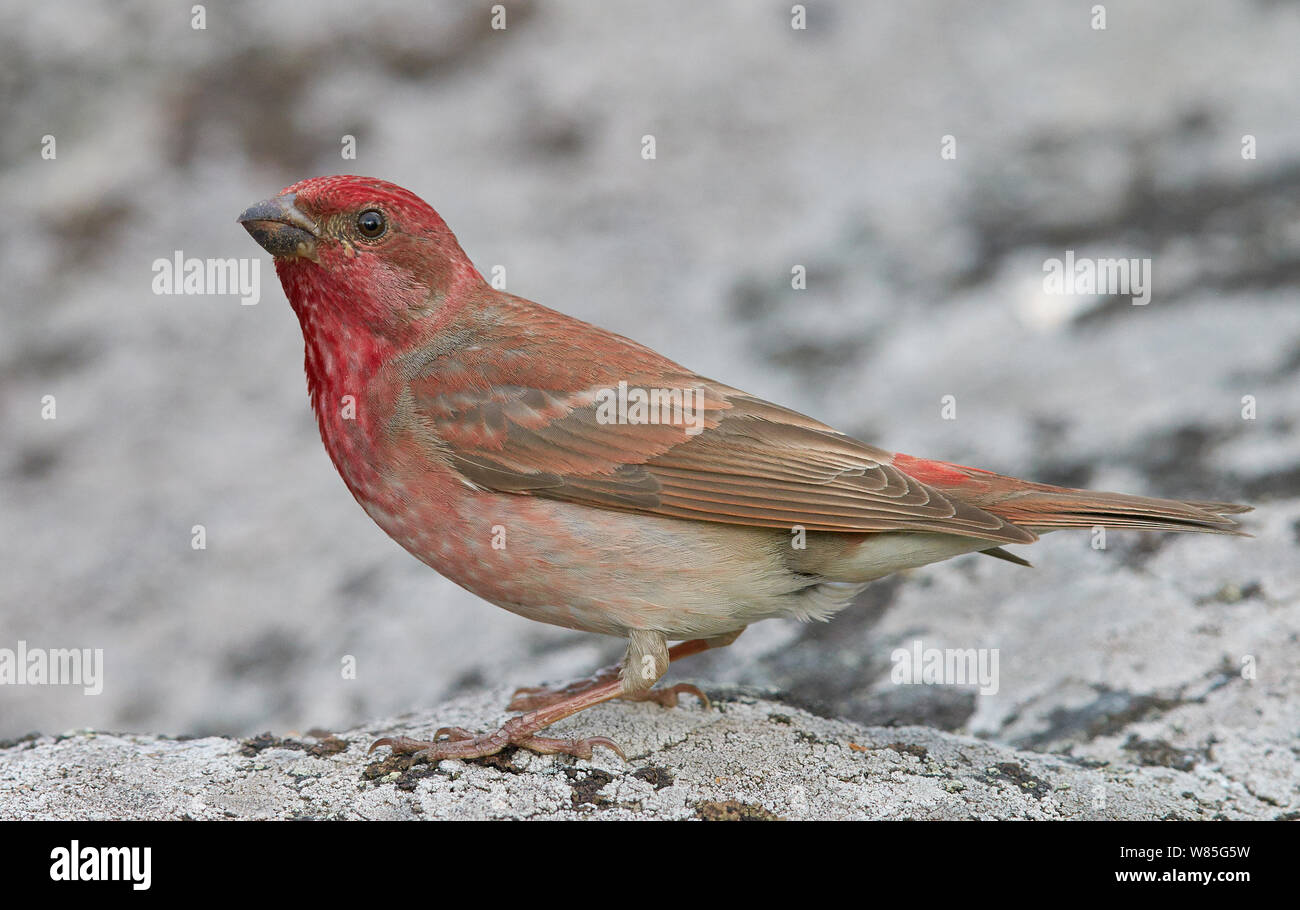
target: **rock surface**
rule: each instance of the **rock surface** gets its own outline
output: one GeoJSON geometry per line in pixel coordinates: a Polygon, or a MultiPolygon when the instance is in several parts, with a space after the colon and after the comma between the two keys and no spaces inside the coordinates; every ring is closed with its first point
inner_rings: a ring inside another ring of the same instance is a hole
{"type": "MultiPolygon", "coordinates": [[[[811,780],[807,814],[915,815],[938,786],[931,813],[1085,812],[1101,785],[1108,814],[1267,817],[1297,812],[1300,670],[1300,261],[1300,13],[1294,5],[1231,0],[1188,12],[1179,0],[1110,6],[1108,29],[1093,30],[1087,5],[1020,0],[990,10],[939,3],[809,2],[807,31],[791,30],[787,5],[666,0],[593,11],[589,2],[508,3],[509,28],[489,29],[490,4],[320,3],[312,14],[255,0],[208,5],[206,30],[191,29],[190,4],[72,0],[29,7],[0,27],[0,185],[10,216],[0,221],[6,316],[0,338],[0,647],[103,648],[103,693],[52,686],[0,686],[0,739],[73,727],[246,737],[262,730],[354,729],[352,750],[327,759],[270,749],[246,759],[233,740],[42,739],[0,752],[0,800],[0,815],[112,812],[185,812],[196,795],[238,813],[292,814],[306,807],[283,767],[318,762],[338,812],[373,803],[398,813],[456,783],[439,771],[408,793],[388,784],[358,791],[372,720],[435,704],[421,729],[460,711],[480,726],[499,719],[500,689],[578,677],[620,655],[619,642],[532,624],[480,602],[404,554],[353,504],[324,452],[304,396],[301,335],[266,259],[233,220],[247,205],[308,174],[354,172],[395,179],[441,211],[482,272],[504,267],[509,290],[633,337],[700,372],[812,415],[876,445],[1055,483],[1252,503],[1251,540],[1161,535],[1061,533],[1020,551],[1033,571],[973,555],[881,581],[829,625],[768,622],[674,670],[709,686],[746,686],[845,723],[813,719],[790,707],[734,705],[726,715],[608,707],[580,724],[625,736],[645,764],[677,769],[682,806],[733,798],[793,817],[792,783],[767,767],[838,768],[811,780]],[[1045,294],[1043,263],[1066,253],[1152,258],[1155,287],[1145,307],[1118,296],[1045,294]],[[176,254],[259,260],[262,298],[154,294],[152,264],[176,254]],[[891,654],[920,640],[926,647],[999,650],[998,688],[893,685],[891,654]],[[931,779],[915,755],[787,740],[763,712],[790,714],[795,729],[825,740],[919,745],[948,765],[931,779]],[[1002,761],[1073,788],[1037,798],[986,774],[1002,761]],[[654,730],[679,730],[681,743],[666,755],[651,752],[654,730]],[[775,743],[772,763],[751,760],[751,744],[775,743]],[[157,777],[154,752],[174,763],[175,781],[157,777]],[[657,158],[640,157],[643,135],[657,136],[657,158]],[[40,157],[45,134],[58,138],[57,159],[40,157]],[[791,288],[793,266],[807,268],[807,289],[791,288]],[[343,136],[357,138],[357,158],[340,157],[343,136]],[[944,136],[955,137],[957,158],[939,157],[944,136]]],[[[527,806],[529,785],[571,807],[563,762],[529,758],[527,775],[466,766],[460,807],[527,806]]]]}
{"type": "Polygon", "coordinates": [[[258,737],[242,741],[218,737],[182,740],[145,736],[82,732],[27,740],[0,750],[0,819],[573,819],[1200,819],[1276,818],[1287,813],[1258,791],[1286,792],[1285,768],[1260,769],[1253,785],[1206,766],[1191,772],[1167,767],[1113,767],[1104,762],[1019,752],[975,739],[921,727],[873,728],[824,718],[739,690],[721,691],[710,711],[694,704],[676,709],[624,704],[598,707],[567,728],[571,734],[600,729],[625,747],[627,763],[600,749],[590,761],[511,751],[473,762],[443,761],[436,766],[365,749],[380,734],[426,735],[437,722],[477,726],[500,720],[493,706],[505,693],[455,700],[436,713],[330,735],[321,730],[303,738],[258,737]]]}

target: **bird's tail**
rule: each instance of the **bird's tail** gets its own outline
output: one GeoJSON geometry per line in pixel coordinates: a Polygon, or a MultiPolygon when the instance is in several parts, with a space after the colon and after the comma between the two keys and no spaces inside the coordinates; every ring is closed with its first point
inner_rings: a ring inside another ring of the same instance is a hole
{"type": "Polygon", "coordinates": [[[983,506],[986,510],[1033,531],[1099,526],[1126,529],[1204,532],[1248,536],[1231,516],[1250,511],[1250,506],[1214,501],[1160,499],[1119,493],[1090,491],[1033,484],[1031,488],[1012,494],[1002,501],[983,506]]]}
{"type": "Polygon", "coordinates": [[[913,477],[1032,532],[1098,526],[1127,529],[1204,532],[1248,536],[1231,516],[1251,511],[1252,507],[1228,502],[1162,499],[1118,493],[1067,488],[1032,482],[966,466],[921,459],[901,454],[895,456],[894,464],[913,477]]]}

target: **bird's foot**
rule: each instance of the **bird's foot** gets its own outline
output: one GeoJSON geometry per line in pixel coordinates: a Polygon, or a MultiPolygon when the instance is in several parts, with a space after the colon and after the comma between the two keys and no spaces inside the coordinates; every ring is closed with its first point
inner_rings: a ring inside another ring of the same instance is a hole
{"type": "Polygon", "coordinates": [[[620,696],[630,701],[651,701],[666,707],[676,707],[679,702],[679,696],[685,694],[694,696],[699,700],[706,711],[711,708],[711,703],[707,695],[697,685],[686,683],[680,683],[664,688],[654,688],[638,693],[620,696]]]}
{"type": "Polygon", "coordinates": [[[519,716],[510,719],[498,730],[488,733],[476,734],[459,727],[443,727],[436,731],[431,741],[423,741],[402,737],[379,739],[372,744],[369,751],[385,746],[389,747],[394,755],[411,755],[416,762],[424,761],[434,764],[444,759],[471,759],[494,755],[509,746],[515,746],[542,754],[567,754],[578,758],[592,759],[594,747],[601,746],[612,751],[626,762],[626,757],[620,747],[609,738],[601,736],[578,739],[551,738],[535,735],[539,726],[530,722],[528,716],[519,716]]]}

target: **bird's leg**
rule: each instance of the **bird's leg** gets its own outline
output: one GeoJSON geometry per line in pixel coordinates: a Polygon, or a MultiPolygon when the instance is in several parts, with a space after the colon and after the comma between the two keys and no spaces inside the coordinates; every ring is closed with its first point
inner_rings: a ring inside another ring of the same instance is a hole
{"type": "Polygon", "coordinates": [[[635,631],[629,635],[629,644],[623,663],[607,678],[604,669],[582,683],[580,689],[568,693],[558,700],[512,718],[495,732],[478,734],[459,728],[440,728],[431,741],[417,741],[402,737],[378,739],[370,748],[389,746],[395,754],[411,755],[433,763],[447,758],[466,759],[492,755],[511,745],[546,754],[562,753],[590,759],[596,745],[608,748],[625,759],[623,751],[609,738],[560,739],[537,736],[538,731],[595,704],[619,697],[637,698],[648,692],[663,674],[672,660],[728,643],[739,633],[707,640],[690,640],[669,649],[662,633],[635,631]]]}
{"type": "Polygon", "coordinates": [[[554,704],[613,680],[618,680],[622,663],[617,663],[600,668],[589,676],[571,682],[562,686],[523,687],[516,689],[507,707],[508,710],[528,711],[554,704]]]}
{"type": "MultiPolygon", "coordinates": [[[[627,659],[623,662],[607,666],[598,670],[590,676],[558,687],[527,687],[516,690],[507,709],[526,711],[548,706],[612,680],[619,678],[627,659]]],[[[635,701],[653,701],[666,707],[676,707],[681,694],[695,695],[707,709],[710,705],[708,697],[695,685],[683,683],[660,689],[646,688],[627,692],[618,697],[635,701]]],[[[667,660],[671,662],[711,649],[730,645],[744,629],[731,633],[707,639],[694,639],[681,642],[668,649],[667,660]]]]}

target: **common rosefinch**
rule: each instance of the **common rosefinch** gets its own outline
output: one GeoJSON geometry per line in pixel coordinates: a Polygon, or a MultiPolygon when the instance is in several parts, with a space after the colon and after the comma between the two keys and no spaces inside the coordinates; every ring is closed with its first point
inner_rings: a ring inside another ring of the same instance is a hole
{"type": "Polygon", "coordinates": [[[875,448],[792,411],[696,374],[628,339],[491,287],[477,272],[440,216],[416,195],[385,181],[343,175],[305,180],[246,210],[238,220],[269,253],[305,336],[307,382],[324,445],[351,492],[376,523],[417,558],[484,599],[528,618],[629,640],[623,664],[561,689],[520,690],[510,707],[527,711],[487,735],[444,727],[428,742],[384,739],[377,743],[432,759],[487,756],[509,745],[590,757],[594,744],[618,750],[608,739],[565,740],[540,737],[537,731],[590,705],[615,697],[651,698],[669,705],[690,685],[650,691],[672,660],[731,642],[750,623],[771,617],[826,618],[845,607],[867,581],[976,550],[1022,563],[999,545],[1031,543],[1046,530],[1094,526],[1239,534],[1233,515],[1249,508],[1222,502],[1177,501],[1056,487],[875,448]]]}

